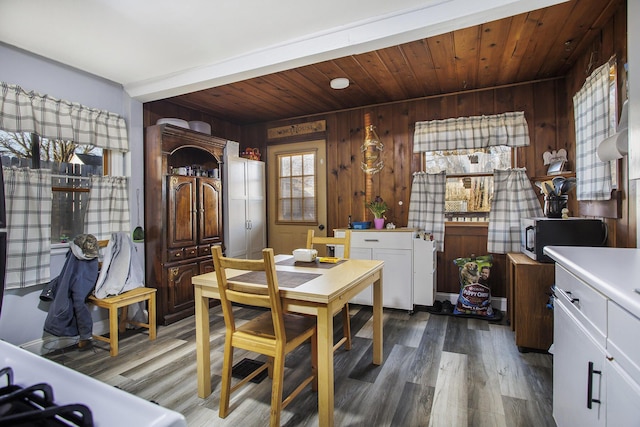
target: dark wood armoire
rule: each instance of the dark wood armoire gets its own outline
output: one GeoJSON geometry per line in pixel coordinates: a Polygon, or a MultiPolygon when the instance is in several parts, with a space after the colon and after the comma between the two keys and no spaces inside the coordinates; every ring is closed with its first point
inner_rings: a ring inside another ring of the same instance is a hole
{"type": "Polygon", "coordinates": [[[220,169],[226,140],[168,124],[148,126],[145,133],[144,155],[145,245],[145,272],[146,286],[157,288],[157,322],[166,325],[194,314],[194,293],[191,277],[213,270],[210,245],[222,244],[223,234],[222,211],[222,193],[220,169]]]}

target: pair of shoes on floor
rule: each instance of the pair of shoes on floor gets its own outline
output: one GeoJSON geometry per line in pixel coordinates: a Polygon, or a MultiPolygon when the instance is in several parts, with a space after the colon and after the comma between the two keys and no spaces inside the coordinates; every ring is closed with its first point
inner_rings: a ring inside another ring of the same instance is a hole
{"type": "Polygon", "coordinates": [[[454,306],[449,300],[440,301],[435,300],[433,306],[427,308],[428,312],[436,314],[453,314],[454,306]]]}
{"type": "Polygon", "coordinates": [[[449,300],[445,300],[442,304],[442,312],[448,314],[454,313],[453,312],[454,308],[454,306],[449,300]]]}

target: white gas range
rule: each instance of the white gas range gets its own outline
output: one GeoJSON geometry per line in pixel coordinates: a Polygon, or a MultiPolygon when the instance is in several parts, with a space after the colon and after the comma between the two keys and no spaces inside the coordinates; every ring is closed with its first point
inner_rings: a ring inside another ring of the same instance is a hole
{"type": "MultiPolygon", "coordinates": [[[[169,410],[61,365],[0,340],[0,370],[8,367],[13,373],[13,388],[28,388],[37,384],[45,383],[52,387],[55,406],[78,404],[86,406],[91,411],[92,424],[84,423],[59,424],[63,425],[126,426],[165,427],[187,427],[186,421],[182,414],[169,410]]],[[[7,404],[2,400],[10,391],[8,375],[0,375],[0,425],[4,425],[2,417],[3,404],[7,404]]],[[[35,400],[44,394],[40,392],[35,400]]]]}

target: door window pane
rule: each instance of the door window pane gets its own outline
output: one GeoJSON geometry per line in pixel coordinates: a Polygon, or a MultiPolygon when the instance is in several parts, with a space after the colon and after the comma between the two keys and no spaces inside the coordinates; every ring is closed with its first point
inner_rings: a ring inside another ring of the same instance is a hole
{"type": "Polygon", "coordinates": [[[316,185],[317,179],[316,174],[316,151],[284,154],[278,155],[278,192],[278,222],[317,223],[317,189],[316,185]]]}

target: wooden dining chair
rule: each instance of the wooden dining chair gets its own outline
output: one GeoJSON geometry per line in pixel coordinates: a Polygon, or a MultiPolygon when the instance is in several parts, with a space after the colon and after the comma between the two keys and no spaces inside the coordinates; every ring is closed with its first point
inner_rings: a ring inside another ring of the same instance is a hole
{"type": "Polygon", "coordinates": [[[280,426],[280,413],[308,384],[312,383],[312,388],[317,391],[317,351],[316,318],[283,312],[281,298],[279,294],[273,249],[269,248],[263,249],[263,260],[248,260],[223,257],[220,246],[213,246],[212,250],[225,326],[225,341],[219,415],[223,419],[229,414],[230,394],[267,368],[272,384],[270,426],[280,426]],[[309,339],[311,340],[312,372],[300,385],[283,400],[283,388],[285,356],[309,339]],[[262,354],[268,356],[268,362],[231,387],[234,347],[262,354]],[[237,282],[227,276],[227,269],[254,271],[265,271],[267,286],[237,282]],[[233,303],[266,308],[269,310],[244,324],[237,324],[233,312],[233,303]]]}
{"type": "MultiPolygon", "coordinates": [[[[343,258],[350,258],[350,247],[351,231],[346,229],[344,237],[325,237],[315,236],[314,229],[308,230],[306,249],[312,249],[316,245],[344,245],[344,251],[343,258]]],[[[350,350],[352,346],[351,338],[350,323],[349,306],[347,302],[342,308],[343,320],[343,336],[333,347],[334,352],[342,345],[344,344],[346,350],[350,350]]],[[[337,314],[337,312],[332,314],[337,314]]]]}

